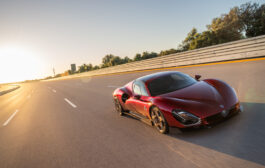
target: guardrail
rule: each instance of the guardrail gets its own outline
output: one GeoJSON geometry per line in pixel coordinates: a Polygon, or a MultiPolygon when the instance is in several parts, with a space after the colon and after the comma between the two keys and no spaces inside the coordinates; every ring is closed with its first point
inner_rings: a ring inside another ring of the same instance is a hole
{"type": "Polygon", "coordinates": [[[193,50],[174,54],[167,55],[149,59],[124,64],[110,67],[92,71],[82,73],[63,77],[58,79],[66,78],[70,78],[90,76],[100,75],[107,74],[124,72],[141,70],[161,68],[182,66],[185,65],[189,65],[215,62],[231,60],[252,58],[265,56],[265,35],[236,41],[208,47],[193,50]]]}

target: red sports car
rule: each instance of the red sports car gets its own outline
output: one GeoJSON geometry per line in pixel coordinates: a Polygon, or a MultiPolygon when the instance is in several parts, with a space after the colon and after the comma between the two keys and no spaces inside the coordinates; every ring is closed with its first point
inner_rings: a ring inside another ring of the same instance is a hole
{"type": "Polygon", "coordinates": [[[160,133],[169,133],[169,127],[177,127],[181,128],[192,127],[197,127],[201,125],[207,125],[215,123],[241,111],[242,111],[240,104],[234,89],[224,82],[216,79],[207,79],[200,81],[200,75],[196,75],[195,79],[184,73],[173,71],[166,72],[160,72],[141,77],[135,80],[130,82],[123,87],[116,89],[113,94],[115,109],[120,115],[126,114],[130,115],[155,126],[160,133]]]}

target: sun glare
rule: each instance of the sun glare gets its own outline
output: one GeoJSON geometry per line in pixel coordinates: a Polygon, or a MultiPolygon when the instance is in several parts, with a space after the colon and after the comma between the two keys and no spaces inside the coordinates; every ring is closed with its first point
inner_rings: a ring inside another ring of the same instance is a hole
{"type": "Polygon", "coordinates": [[[14,82],[27,80],[34,79],[39,77],[39,71],[42,64],[42,61],[35,54],[24,48],[17,47],[11,46],[7,46],[5,47],[1,47],[0,50],[0,83],[14,82]]]}

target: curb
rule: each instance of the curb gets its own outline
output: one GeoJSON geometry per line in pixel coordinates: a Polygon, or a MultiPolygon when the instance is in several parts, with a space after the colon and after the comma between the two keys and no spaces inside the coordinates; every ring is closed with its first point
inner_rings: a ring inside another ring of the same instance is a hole
{"type": "Polygon", "coordinates": [[[0,96],[1,96],[5,94],[13,91],[21,87],[18,85],[17,86],[11,89],[10,89],[3,91],[0,92],[0,96]]]}

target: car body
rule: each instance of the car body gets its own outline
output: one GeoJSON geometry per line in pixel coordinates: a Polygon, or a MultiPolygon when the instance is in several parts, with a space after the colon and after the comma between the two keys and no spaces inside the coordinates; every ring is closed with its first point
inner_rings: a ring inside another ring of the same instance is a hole
{"type": "Polygon", "coordinates": [[[116,89],[113,94],[116,110],[122,115],[126,113],[131,114],[146,121],[150,121],[151,124],[157,127],[156,122],[164,120],[164,122],[161,127],[164,126],[164,130],[158,130],[162,133],[168,133],[168,127],[177,127],[182,128],[213,124],[220,120],[228,117],[242,110],[237,96],[235,90],[226,83],[220,80],[212,79],[199,80],[200,76],[196,75],[195,79],[186,74],[175,71],[168,71],[166,72],[160,72],[141,77],[135,80],[130,82],[124,86],[116,89]],[[155,108],[155,112],[151,111],[155,108]]]}

